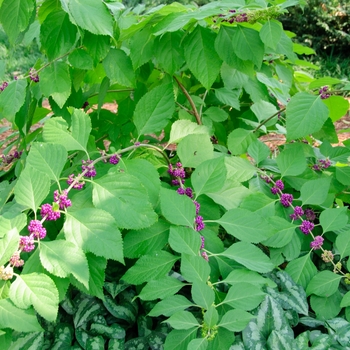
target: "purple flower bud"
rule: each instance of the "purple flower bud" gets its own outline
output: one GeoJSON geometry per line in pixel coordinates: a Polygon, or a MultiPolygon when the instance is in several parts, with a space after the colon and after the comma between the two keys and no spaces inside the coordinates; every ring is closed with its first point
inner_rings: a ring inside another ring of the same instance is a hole
{"type": "Polygon", "coordinates": [[[285,207],[289,207],[292,204],[293,200],[293,196],[290,194],[282,194],[280,200],[281,204],[285,207]]]}
{"type": "Polygon", "coordinates": [[[203,258],[207,261],[209,261],[209,259],[207,254],[204,250],[201,254],[203,258]]]}
{"type": "Polygon", "coordinates": [[[305,219],[299,227],[301,231],[305,234],[309,234],[310,230],[311,232],[314,227],[314,224],[311,222],[306,220],[305,219]]]}
{"type": "Polygon", "coordinates": [[[310,243],[310,247],[313,249],[318,250],[316,249],[321,249],[322,245],[323,245],[324,239],[322,236],[316,236],[312,242],[310,243]]]}
{"type": "Polygon", "coordinates": [[[22,259],[20,259],[20,252],[16,251],[12,256],[9,261],[10,264],[15,267],[19,267],[24,265],[24,260],[22,259]]]}

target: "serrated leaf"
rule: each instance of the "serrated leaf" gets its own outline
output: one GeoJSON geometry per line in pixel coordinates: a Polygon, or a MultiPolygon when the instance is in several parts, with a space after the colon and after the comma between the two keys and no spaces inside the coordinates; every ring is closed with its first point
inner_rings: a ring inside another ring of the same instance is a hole
{"type": "Polygon", "coordinates": [[[229,116],[227,112],[219,107],[212,106],[205,110],[204,115],[210,118],[212,121],[217,122],[222,122],[228,119],[229,116]]]}
{"type": "Polygon", "coordinates": [[[166,276],[166,277],[153,281],[148,282],[141,292],[138,297],[143,300],[154,300],[158,298],[163,299],[175,294],[185,285],[177,279],[172,277],[166,276]]]}
{"type": "Polygon", "coordinates": [[[242,90],[243,89],[233,89],[225,87],[221,88],[215,89],[215,95],[218,100],[224,104],[232,107],[237,110],[240,110],[240,97],[242,90]]]}
{"type": "Polygon", "coordinates": [[[320,179],[312,180],[308,181],[304,183],[300,190],[301,198],[303,205],[308,204],[321,204],[325,201],[327,197],[330,184],[330,178],[318,178],[320,179]]]}
{"type": "Polygon", "coordinates": [[[122,49],[111,49],[108,54],[103,61],[103,66],[106,72],[107,77],[110,79],[112,84],[116,82],[120,85],[133,88],[136,84],[134,71],[133,69],[131,60],[122,49]]]}
{"type": "Polygon", "coordinates": [[[43,317],[50,322],[54,322],[57,316],[59,299],[58,296],[58,292],[54,282],[51,278],[44,274],[31,273],[33,274],[22,274],[16,278],[15,282],[11,283],[10,293],[10,297],[16,306],[25,309],[33,305],[36,311],[43,317]]]}
{"type": "Polygon", "coordinates": [[[256,272],[245,269],[234,269],[233,271],[229,273],[227,277],[222,281],[231,285],[235,285],[237,283],[243,282],[247,282],[254,285],[261,286],[267,285],[273,288],[277,285],[271,280],[262,276],[256,272]]]}
{"type": "Polygon", "coordinates": [[[243,128],[238,128],[234,130],[228,135],[227,143],[228,147],[232,155],[239,155],[244,153],[247,152],[248,148],[252,142],[253,143],[256,139],[256,135],[250,130],[242,129],[243,128]]]}
{"type": "MultiPolygon", "coordinates": [[[[5,118],[10,122],[14,122],[16,113],[20,110],[24,103],[26,94],[25,92],[27,84],[25,80],[20,79],[16,80],[10,82],[6,88],[0,93],[0,117],[5,118]]],[[[11,17],[14,15],[12,13],[11,17]]]]}
{"type": "Polygon", "coordinates": [[[203,282],[199,280],[195,280],[192,285],[191,293],[193,301],[199,306],[207,310],[209,309],[212,304],[213,304],[215,299],[215,295],[214,291],[208,284],[203,282]]]}
{"type": "Polygon", "coordinates": [[[195,212],[195,206],[192,200],[188,197],[184,195],[180,195],[175,191],[163,188],[161,188],[160,195],[160,204],[162,213],[165,218],[173,224],[187,226],[192,228],[194,224],[195,212]]]}
{"type": "Polygon", "coordinates": [[[218,220],[215,221],[222,226],[228,233],[242,241],[246,242],[257,243],[262,241],[271,237],[274,233],[273,227],[262,217],[256,213],[245,209],[236,208],[228,211],[218,220]]]}
{"type": "Polygon", "coordinates": [[[37,171],[28,165],[22,172],[18,181],[17,182],[14,190],[16,201],[27,208],[31,208],[35,212],[42,202],[47,196],[49,192],[50,186],[50,180],[46,174],[37,171]]]}
{"type": "Polygon", "coordinates": [[[72,119],[71,132],[67,130],[68,128],[68,124],[63,118],[59,117],[49,119],[45,124],[43,134],[43,138],[48,142],[59,144],[63,145],[67,151],[76,150],[81,150],[86,152],[87,142],[90,134],[91,128],[91,122],[89,117],[87,114],[80,110],[75,109],[73,112],[72,119]]]}
{"type": "Polygon", "coordinates": [[[262,243],[265,245],[275,248],[280,248],[284,247],[291,242],[294,236],[295,230],[297,226],[280,217],[274,216],[268,217],[268,221],[273,228],[276,233],[267,240],[262,243]]]}
{"type": "Polygon", "coordinates": [[[201,243],[200,235],[196,231],[189,227],[179,226],[170,226],[169,243],[171,247],[174,251],[180,253],[185,253],[191,255],[197,256],[200,249],[201,243]]]}
{"type": "Polygon", "coordinates": [[[203,257],[199,256],[191,256],[193,255],[182,254],[181,263],[181,273],[184,278],[189,282],[194,282],[198,280],[204,282],[206,282],[210,272],[210,267],[207,261],[203,257]]]}
{"type": "Polygon", "coordinates": [[[317,274],[317,270],[310,257],[310,253],[291,261],[288,264],[285,271],[292,277],[295,282],[300,284],[305,290],[310,280],[317,274]]]}
{"type": "Polygon", "coordinates": [[[259,101],[254,103],[250,108],[253,112],[257,118],[259,122],[261,122],[267,119],[278,112],[276,106],[271,103],[266,101],[261,100],[259,101]]]}
{"type": "Polygon", "coordinates": [[[349,186],[350,184],[350,167],[336,167],[335,171],[336,177],[337,180],[342,184],[346,186],[349,186]]]}
{"type": "Polygon", "coordinates": [[[198,25],[195,29],[189,36],[185,44],[184,49],[185,57],[190,70],[208,91],[216,79],[220,71],[222,61],[215,51],[213,49],[216,36],[214,32],[211,31],[207,28],[203,28],[202,26],[198,25]]]}
{"type": "Polygon", "coordinates": [[[192,185],[195,191],[196,198],[202,194],[209,193],[214,193],[221,189],[226,181],[226,176],[225,157],[219,157],[213,159],[202,162],[195,170],[192,174],[191,179],[192,185]]]}
{"type": "Polygon", "coordinates": [[[46,242],[42,241],[40,244],[40,260],[45,269],[54,275],[61,277],[66,277],[71,274],[88,289],[89,277],[89,272],[88,263],[85,255],[82,250],[72,243],[64,240],[54,240],[56,241],[46,242]]]}
{"type": "Polygon", "coordinates": [[[123,253],[122,236],[114,219],[108,212],[95,208],[85,208],[83,209],[67,213],[63,229],[67,240],[73,243],[86,252],[90,252],[107,259],[112,259],[124,263],[123,253]]]}
{"type": "Polygon", "coordinates": [[[163,251],[159,251],[152,254],[142,256],[121,278],[125,282],[138,285],[148,281],[155,280],[165,277],[169,272],[171,268],[174,264],[179,258],[167,252],[163,251]]]}
{"type": "Polygon", "coordinates": [[[185,136],[192,134],[204,134],[209,135],[209,131],[207,127],[190,121],[191,120],[177,120],[172,124],[170,132],[170,136],[168,144],[177,143],[181,141],[185,136]]]}
{"type": "Polygon", "coordinates": [[[343,258],[350,255],[350,232],[348,229],[347,231],[340,233],[336,238],[335,245],[339,252],[341,258],[343,258]]]}
{"type": "Polygon", "coordinates": [[[10,299],[0,299],[0,322],[1,328],[9,328],[19,332],[39,332],[43,331],[43,330],[39,323],[35,312],[33,308],[23,310],[15,306],[10,299]]]}
{"type": "Polygon", "coordinates": [[[227,179],[231,179],[235,181],[244,182],[252,178],[256,173],[256,168],[246,159],[244,159],[240,157],[230,156],[232,157],[225,157],[225,163],[227,170],[227,179]]]}
{"type": "Polygon", "coordinates": [[[271,271],[275,267],[271,261],[260,249],[253,245],[249,243],[243,242],[238,242],[233,244],[227,249],[223,253],[219,254],[227,257],[236,261],[251,270],[263,273],[271,271]]]}
{"type": "Polygon", "coordinates": [[[4,0],[0,9],[0,21],[5,31],[9,38],[9,40],[13,45],[17,38],[20,33],[26,29],[28,25],[34,9],[34,4],[33,0],[4,0]]]}
{"type": "Polygon", "coordinates": [[[160,250],[167,244],[169,235],[169,230],[170,224],[162,219],[158,221],[148,228],[143,229],[139,230],[134,230],[128,231],[124,237],[124,253],[125,257],[130,258],[138,258],[144,255],[151,253],[155,251],[160,250]]]}
{"type": "Polygon", "coordinates": [[[342,277],[328,270],[325,270],[320,272],[313,277],[309,283],[307,287],[306,292],[308,296],[312,294],[322,297],[328,297],[336,292],[338,288],[340,281],[342,277]]]}
{"type": "Polygon", "coordinates": [[[218,325],[219,327],[223,327],[233,332],[239,332],[243,330],[247,325],[252,318],[253,320],[254,316],[253,315],[245,311],[237,309],[233,310],[230,310],[224,314],[219,324],[218,325]]]}
{"type": "Polygon", "coordinates": [[[174,329],[167,335],[166,340],[164,344],[164,348],[168,350],[186,350],[188,349],[188,345],[192,340],[196,338],[198,327],[194,327],[186,330],[178,330],[174,329]]]}
{"type": "Polygon", "coordinates": [[[213,158],[213,145],[210,140],[209,136],[205,134],[190,134],[183,138],[180,142],[177,148],[177,152],[183,166],[188,167],[192,167],[194,168],[204,161],[213,158]]]}
{"type": "Polygon", "coordinates": [[[70,22],[69,17],[67,13],[61,10],[57,10],[49,13],[41,25],[40,30],[40,41],[43,49],[47,55],[50,61],[67,53],[71,49],[75,43],[77,39],[77,27],[70,22]]]}
{"type": "MultiPolygon", "coordinates": [[[[337,291],[328,297],[322,297],[315,295],[311,295],[310,300],[310,304],[312,309],[316,314],[316,318],[323,320],[328,320],[333,318],[337,316],[341,309],[340,305],[342,297],[341,293],[337,289],[337,291]]],[[[326,346],[329,347],[331,340],[326,346]]]]}
{"type": "Polygon", "coordinates": [[[347,210],[346,206],[341,208],[333,208],[325,209],[325,210],[321,212],[319,219],[324,233],[330,231],[338,230],[343,228],[348,222],[347,210]]]}
{"type": "Polygon", "coordinates": [[[151,226],[158,218],[151,205],[147,191],[140,180],[134,176],[126,173],[116,173],[110,172],[110,173],[98,179],[93,182],[93,202],[96,207],[102,210],[105,210],[113,216],[119,228],[140,229],[151,226]]]}
{"type": "Polygon", "coordinates": [[[13,228],[8,231],[7,232],[4,237],[3,236],[0,240],[0,266],[2,266],[6,264],[14,253],[15,253],[18,248],[19,242],[19,234],[17,228],[13,228]]]}
{"type": "Polygon", "coordinates": [[[67,64],[63,62],[55,61],[40,72],[40,80],[39,82],[40,88],[44,96],[49,97],[50,95],[60,108],[62,108],[66,102],[71,93],[71,80],[69,72],[69,68],[67,64]]]}
{"type": "Polygon", "coordinates": [[[52,180],[59,182],[60,175],[63,168],[67,160],[67,154],[66,150],[62,145],[58,144],[43,143],[33,142],[27,159],[27,164],[33,168],[44,173],[52,180]]]}
{"type": "Polygon", "coordinates": [[[349,108],[349,101],[342,96],[339,96],[333,95],[328,98],[322,101],[325,103],[328,108],[329,112],[329,116],[333,122],[337,121],[345,115],[349,108]]]}
{"type": "MultiPolygon", "coordinates": [[[[144,28],[133,35],[130,42],[130,56],[133,64],[134,70],[135,70],[144,64],[152,58],[154,54],[154,37],[151,30],[150,26],[144,28]]],[[[144,21],[145,22],[148,20],[144,21]]]]}
{"type": "Polygon", "coordinates": [[[286,118],[287,140],[288,141],[309,135],[320,130],[327,119],[329,115],[329,110],[319,97],[304,92],[300,92],[292,97],[286,108],[286,118]]]}
{"type": "Polygon", "coordinates": [[[174,295],[168,297],[161,301],[156,304],[153,309],[149,312],[149,316],[158,316],[162,315],[166,316],[170,316],[175,313],[179,311],[183,310],[194,305],[188,299],[181,295],[174,295]]]}
{"type": "Polygon", "coordinates": [[[257,307],[262,301],[265,297],[265,293],[261,291],[260,287],[249,283],[243,282],[238,282],[229,289],[227,294],[224,300],[221,304],[227,304],[234,308],[239,308],[237,309],[248,311],[253,309],[257,307]]]}
{"type": "Polygon", "coordinates": [[[268,146],[259,140],[257,140],[255,141],[249,145],[248,150],[247,150],[249,155],[256,161],[257,165],[262,161],[266,159],[269,155],[270,154],[270,150],[268,146]]]}
{"type": "MultiPolygon", "coordinates": [[[[81,69],[84,70],[92,70],[93,68],[93,58],[89,55],[85,49],[76,49],[69,55],[68,59],[70,64],[75,68],[81,69]]],[[[101,83],[101,88],[100,92],[101,91],[103,86],[101,83]]]]}
{"type": "Polygon", "coordinates": [[[163,84],[165,85],[160,85],[147,92],[138,102],[136,106],[133,119],[139,135],[142,135],[148,133],[155,133],[161,131],[165,127],[172,116],[175,109],[174,94],[172,84],[163,84]]]}
{"type": "Polygon", "coordinates": [[[260,30],[259,35],[264,44],[269,47],[273,49],[276,49],[276,47],[281,37],[283,30],[283,29],[280,22],[273,20],[268,20],[263,26],[260,30]]]}
{"type": "Polygon", "coordinates": [[[94,34],[106,35],[113,36],[113,19],[103,2],[92,0],[70,0],[68,3],[68,8],[70,16],[74,19],[75,23],[82,28],[94,34]]]}
{"type": "Polygon", "coordinates": [[[200,325],[199,324],[195,317],[190,312],[186,311],[179,311],[168,318],[165,322],[169,323],[172,328],[182,330],[182,329],[186,330],[190,329],[193,327],[197,327],[200,325]]]}
{"type": "Polygon", "coordinates": [[[303,149],[302,145],[298,144],[295,144],[281,152],[276,159],[277,164],[281,172],[281,177],[288,176],[295,176],[303,173],[307,166],[306,160],[303,149]]]}

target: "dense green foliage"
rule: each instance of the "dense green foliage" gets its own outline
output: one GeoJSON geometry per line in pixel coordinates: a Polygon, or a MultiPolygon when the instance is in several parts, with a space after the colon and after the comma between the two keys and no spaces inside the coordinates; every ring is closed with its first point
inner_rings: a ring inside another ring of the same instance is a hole
{"type": "Polygon", "coordinates": [[[31,70],[8,81],[1,81],[0,118],[6,118],[16,130],[2,160],[0,197],[0,349],[233,349],[324,349],[350,349],[350,230],[348,206],[350,202],[350,140],[344,141],[344,147],[330,145],[339,141],[333,124],[347,112],[350,103],[341,96],[349,90],[349,82],[329,77],[315,79],[295,67],[311,65],[297,57],[312,50],[292,41],[292,36],[277,19],[296,1],[218,1],[200,7],[175,3],[150,9],[125,9],[120,2],[93,0],[46,1],[22,0],[1,0],[0,21],[12,46],[16,45],[34,25],[39,29],[43,59],[39,59],[31,70]],[[258,138],[271,133],[285,135],[286,142],[273,152],[258,138]],[[117,112],[106,109],[105,102],[118,102],[117,112]]]}

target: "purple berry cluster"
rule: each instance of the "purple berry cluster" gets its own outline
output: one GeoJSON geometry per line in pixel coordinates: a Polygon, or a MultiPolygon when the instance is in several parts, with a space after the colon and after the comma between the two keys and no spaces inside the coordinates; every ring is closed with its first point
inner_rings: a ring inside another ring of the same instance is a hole
{"type": "Polygon", "coordinates": [[[67,190],[63,190],[60,194],[58,190],[57,190],[55,191],[54,192],[54,202],[55,202],[59,205],[59,209],[62,210],[63,210],[71,206],[72,204],[70,199],[68,199],[68,192],[67,190]]]}
{"type": "Polygon", "coordinates": [[[36,83],[39,82],[39,78],[38,73],[36,70],[37,69],[31,68],[30,68],[29,72],[29,76],[30,80],[31,80],[36,83]]]}
{"type": "Polygon", "coordinates": [[[318,162],[312,166],[312,169],[316,171],[321,171],[328,168],[332,165],[331,161],[327,158],[328,159],[322,159],[318,160],[318,162]]]}
{"type": "Polygon", "coordinates": [[[4,82],[0,85],[0,92],[2,92],[8,85],[8,84],[6,81],[4,82]]]}
{"type": "Polygon", "coordinates": [[[78,189],[78,190],[82,189],[85,184],[85,182],[80,179],[80,174],[78,174],[75,178],[74,174],[70,174],[67,180],[67,184],[70,185],[74,184],[73,185],[72,189],[78,189]]]}
{"type": "Polygon", "coordinates": [[[23,152],[22,151],[18,152],[19,151],[13,151],[15,152],[8,154],[10,155],[4,156],[6,155],[1,155],[2,160],[4,164],[11,164],[15,159],[19,159],[21,156],[23,152]]]}
{"type": "Polygon", "coordinates": [[[28,226],[28,230],[30,233],[31,236],[32,234],[34,238],[38,238],[42,239],[46,237],[46,230],[42,225],[41,221],[37,220],[31,220],[28,226]]]}
{"type": "Polygon", "coordinates": [[[175,186],[179,186],[181,184],[179,183],[184,184],[184,180],[186,176],[185,170],[180,162],[177,162],[176,165],[175,169],[172,164],[169,164],[168,171],[168,173],[172,176],[176,178],[177,179],[172,180],[172,184],[175,186]]]}
{"type": "Polygon", "coordinates": [[[54,210],[52,205],[51,205],[47,203],[45,204],[43,204],[41,208],[41,212],[40,213],[42,218],[49,221],[54,221],[60,218],[61,213],[57,210],[54,210]]]}
{"type": "Polygon", "coordinates": [[[110,164],[116,165],[118,164],[120,160],[120,156],[117,154],[113,154],[110,158],[109,160],[110,164]]]}
{"type": "Polygon", "coordinates": [[[12,256],[9,261],[10,265],[14,266],[15,267],[19,267],[24,265],[24,260],[20,258],[20,252],[18,251],[16,251],[12,256]]]}
{"type": "MultiPolygon", "coordinates": [[[[247,14],[248,13],[242,13],[235,11],[237,10],[231,9],[233,10],[229,10],[227,14],[219,14],[218,17],[221,18],[221,22],[226,22],[232,24],[236,22],[237,23],[249,22],[249,18],[247,14]]],[[[213,22],[216,23],[216,21],[214,18],[213,22]]]]}
{"type": "Polygon", "coordinates": [[[328,86],[326,86],[322,87],[319,91],[319,94],[322,100],[323,99],[327,99],[331,96],[329,92],[328,91],[329,87],[328,89],[328,86]]]}
{"type": "Polygon", "coordinates": [[[92,160],[82,160],[82,170],[84,173],[85,171],[84,176],[89,177],[95,177],[96,175],[96,170],[95,168],[92,160]]]}

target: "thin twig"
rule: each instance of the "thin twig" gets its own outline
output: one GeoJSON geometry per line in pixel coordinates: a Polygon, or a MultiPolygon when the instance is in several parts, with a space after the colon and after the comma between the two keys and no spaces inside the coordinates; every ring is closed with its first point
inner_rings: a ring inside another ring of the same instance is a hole
{"type": "Polygon", "coordinates": [[[276,112],[276,113],[269,117],[258,125],[253,131],[254,134],[258,129],[269,121],[276,116],[282,112],[287,108],[285,107],[283,107],[283,108],[276,112]]]}
{"type": "Polygon", "coordinates": [[[176,77],[174,75],[174,78],[182,91],[186,97],[190,104],[197,122],[198,125],[202,125],[201,119],[199,114],[194,103],[194,102],[189,94],[186,89],[176,77]]]}

